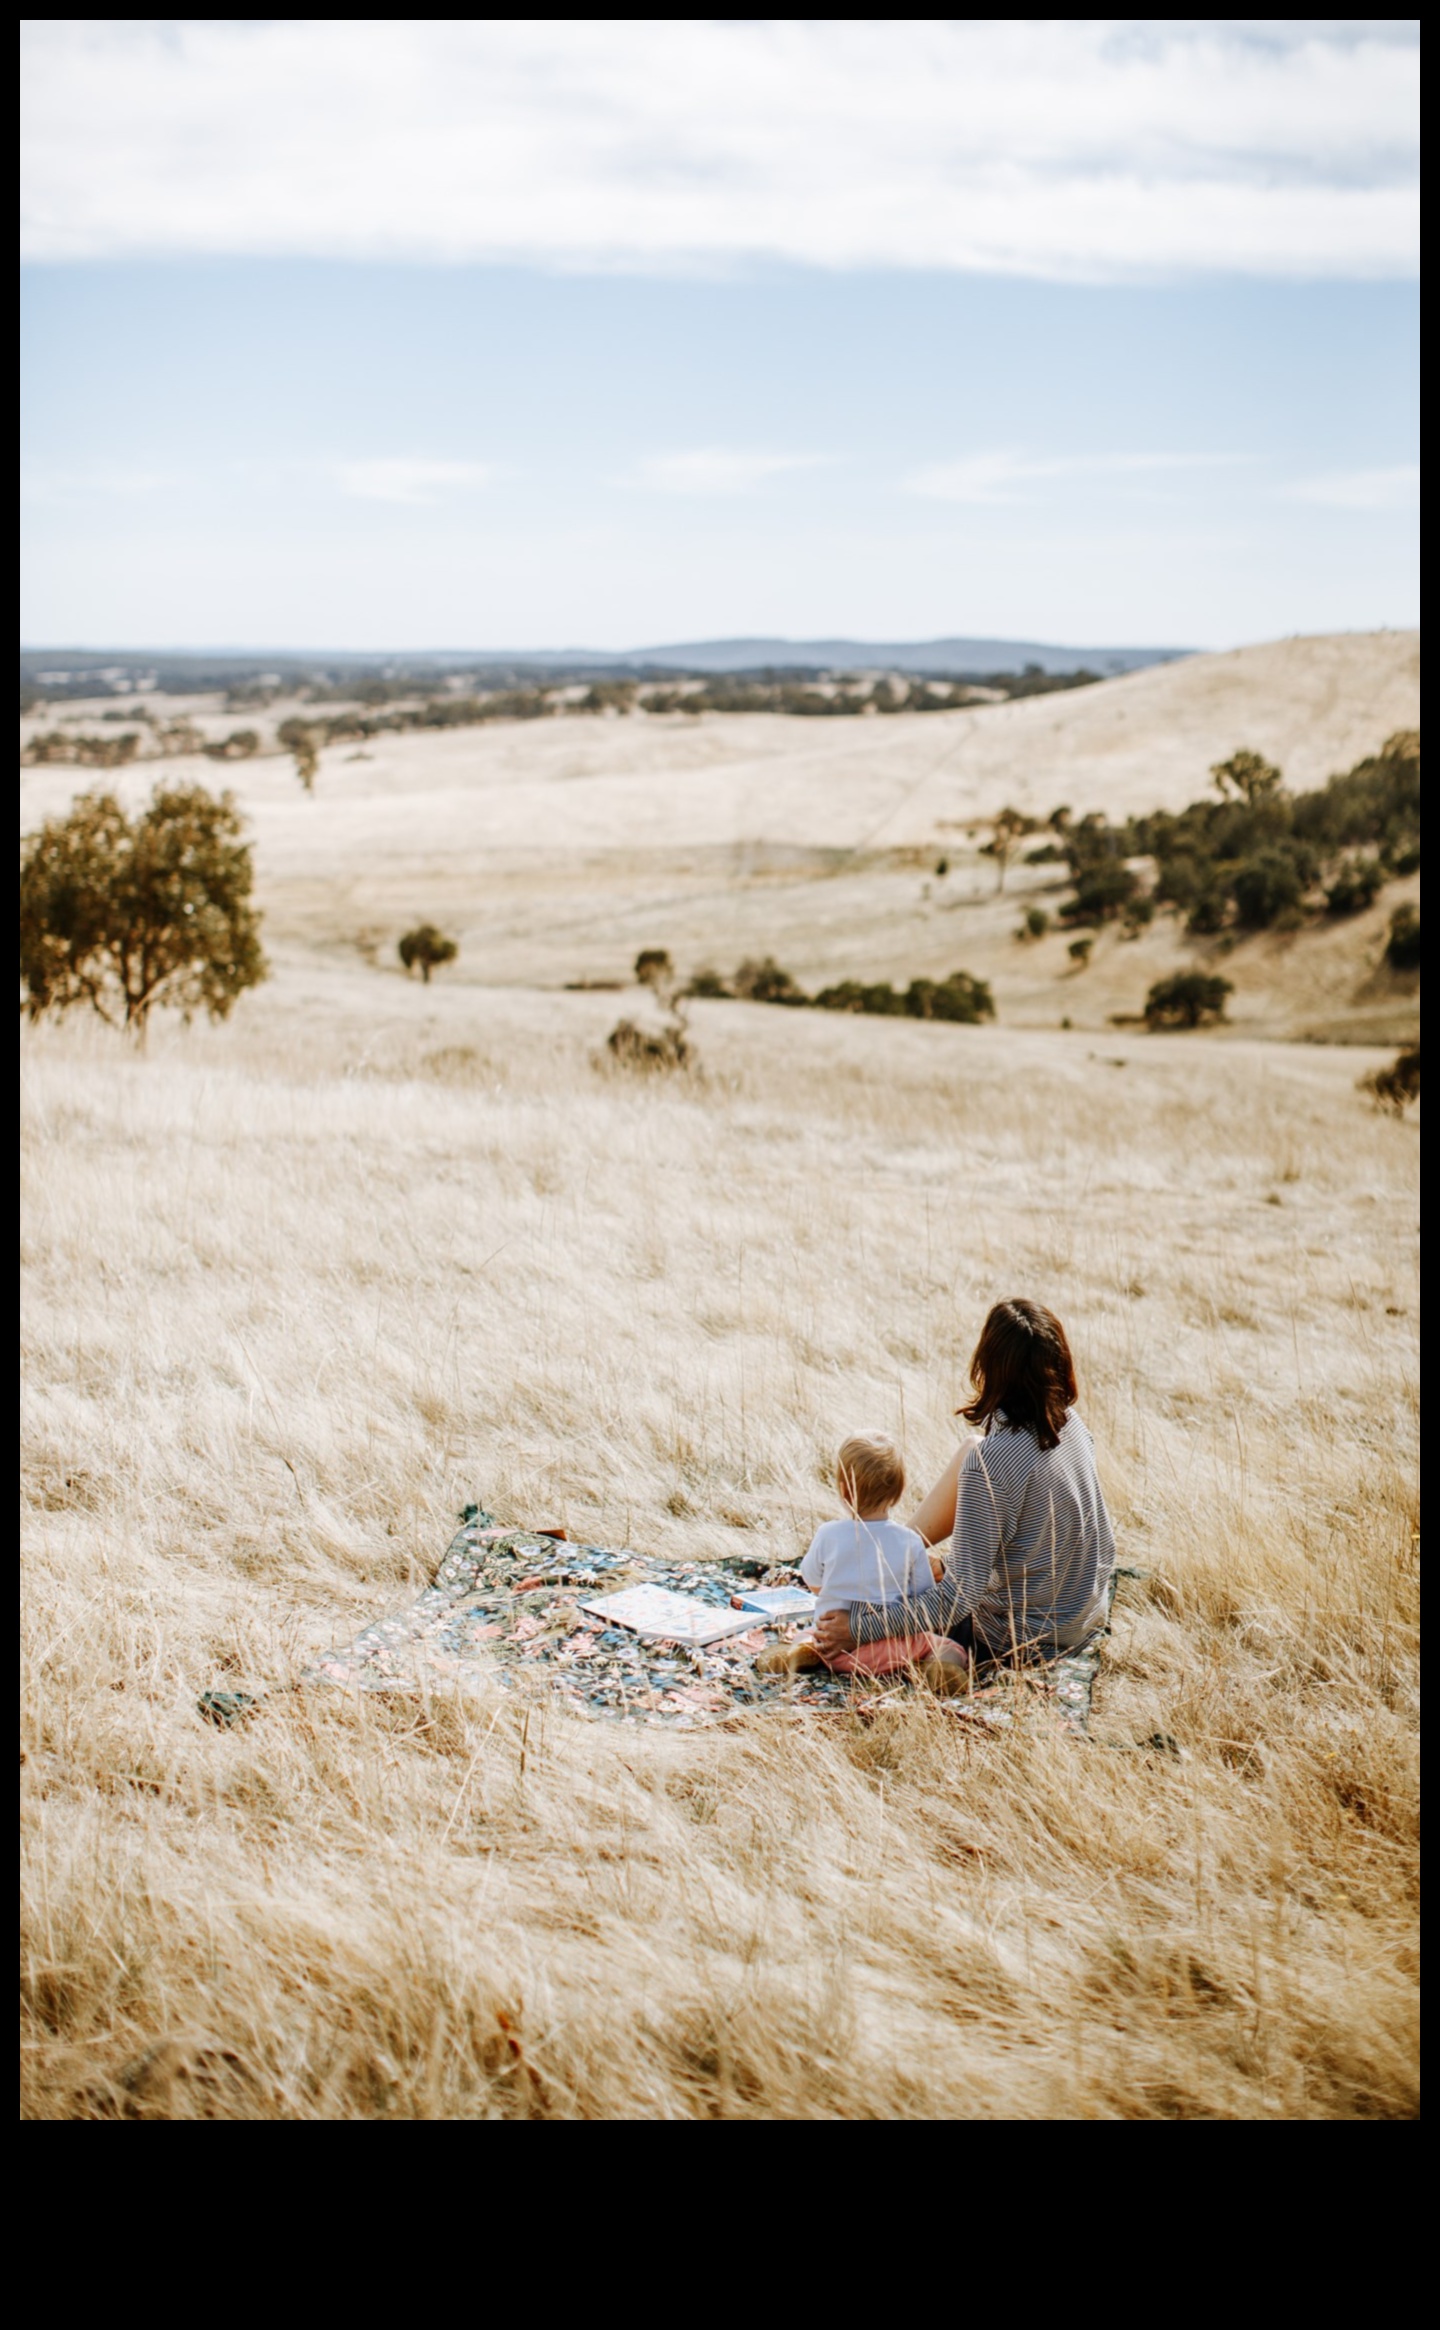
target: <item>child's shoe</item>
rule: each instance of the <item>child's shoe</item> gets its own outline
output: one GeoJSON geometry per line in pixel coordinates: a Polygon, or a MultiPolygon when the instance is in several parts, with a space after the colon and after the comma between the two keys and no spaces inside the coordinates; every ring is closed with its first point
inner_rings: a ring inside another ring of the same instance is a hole
{"type": "Polygon", "coordinates": [[[793,1674],[825,1664],[812,1640],[804,1639],[799,1641],[777,1645],[759,1655],[755,1662],[755,1671],[760,1674],[793,1674]]]}

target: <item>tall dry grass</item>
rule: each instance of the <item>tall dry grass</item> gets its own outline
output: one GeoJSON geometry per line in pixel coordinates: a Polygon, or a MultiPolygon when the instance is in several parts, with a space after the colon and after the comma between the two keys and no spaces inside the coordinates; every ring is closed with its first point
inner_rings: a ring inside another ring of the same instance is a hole
{"type": "Polygon", "coordinates": [[[28,1034],[24,1051],[25,1257],[23,2109],[33,2117],[1399,2117],[1415,2111],[1415,1128],[1378,1117],[1354,1094],[1354,1053],[1030,1036],[718,1007],[695,1014],[707,1080],[631,1087],[591,1066],[605,999],[387,990],[378,1032],[364,976],[311,968],[258,997],[227,1030],[158,1031],[147,1061],[80,1027],[28,1034]],[[1053,1303],[1071,1327],[1124,1559],[1149,1571],[1120,1604],[1088,1744],[1036,1723],[981,1738],[921,1700],[872,1722],[751,1715],[710,1734],[590,1727],[507,1700],[354,1701],[278,1687],[425,1577],[472,1494],[503,1514],[666,1550],[798,1549],[829,1507],[824,1481],[839,1437],[872,1422],[902,1437],[917,1487],[950,1449],[966,1353],[988,1301],[1021,1290],[1053,1303]],[[272,1694],[248,1728],[209,1730],[194,1705],[214,1685],[272,1694]]]}

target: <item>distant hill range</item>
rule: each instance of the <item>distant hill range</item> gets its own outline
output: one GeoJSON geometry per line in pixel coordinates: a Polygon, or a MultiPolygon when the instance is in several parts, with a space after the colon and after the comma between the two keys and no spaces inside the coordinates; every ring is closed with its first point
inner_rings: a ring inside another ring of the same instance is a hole
{"type": "Polygon", "coordinates": [[[1172,661],[1193,651],[1183,648],[1066,647],[1028,641],[951,637],[919,642],[879,642],[840,638],[805,640],[760,637],[684,643],[636,650],[632,662],[699,673],[744,672],[774,668],[813,670],[883,670],[949,677],[980,678],[991,672],[1023,670],[1027,665],[1055,673],[1086,669],[1105,677],[1172,661]]]}
{"type": "Polygon", "coordinates": [[[1176,660],[1192,651],[1181,648],[1066,647],[1028,641],[952,637],[916,642],[754,637],[661,645],[620,652],[585,650],[453,650],[385,652],[199,649],[118,650],[56,647],[21,649],[21,692],[58,698],[130,693],[139,688],[194,694],[262,680],[280,685],[350,681],[468,675],[481,685],[512,685],[577,678],[739,674],[812,676],[835,671],[885,671],[982,682],[990,676],[1036,668],[1048,674],[1087,672],[1104,678],[1176,660]]]}

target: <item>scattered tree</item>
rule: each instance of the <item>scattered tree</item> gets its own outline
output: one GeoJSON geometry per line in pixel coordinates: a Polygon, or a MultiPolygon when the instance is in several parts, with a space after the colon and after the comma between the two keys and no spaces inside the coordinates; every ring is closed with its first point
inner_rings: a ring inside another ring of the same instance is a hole
{"type": "Polygon", "coordinates": [[[618,1066],[647,1071],[678,1070],[694,1066],[695,1056],[687,1032],[687,998],[682,994],[669,950],[648,947],[637,955],[633,969],[638,983],[650,989],[667,1013],[666,1023],[658,1030],[648,1030],[627,1019],[618,1023],[607,1040],[607,1048],[618,1066]]]}
{"type": "Polygon", "coordinates": [[[1045,935],[1050,927],[1050,916],[1047,910],[1037,905],[1031,905],[1025,912],[1015,936],[1021,940],[1037,940],[1045,935]]]}
{"type": "Polygon", "coordinates": [[[1206,1023],[1218,1022],[1225,1017],[1225,1001],[1233,991],[1233,983],[1219,976],[1193,971],[1174,975],[1153,985],[1147,996],[1144,1013],[1146,1023],[1153,1029],[1172,1027],[1192,1029],[1206,1023]]]}
{"type": "Polygon", "coordinates": [[[158,1004],[178,1008],[187,1020],[197,1008],[224,1020],[240,993],[262,981],[267,971],[251,896],[254,868],[232,797],[190,788],[156,789],[149,806],[132,822],[111,794],[82,795],[64,818],[50,820],[22,848],[20,892],[20,969],[30,1019],[86,1003],[111,1025],[122,1025],[142,1043],[149,1014],[158,1004]]]}
{"type": "MultiPolygon", "coordinates": [[[[297,777],[306,793],[313,791],[319,764],[319,739],[316,729],[308,723],[292,717],[282,722],[277,730],[277,741],[293,755],[297,777]]],[[[336,728],[339,723],[327,723],[328,728],[336,728]]],[[[358,727],[356,733],[367,732],[358,727]]]]}
{"type": "Polygon", "coordinates": [[[1067,950],[1070,959],[1077,969],[1082,970],[1088,966],[1092,953],[1094,942],[1093,936],[1088,935],[1077,938],[1070,943],[1067,950]]]}
{"type": "Polygon", "coordinates": [[[700,998],[718,999],[731,997],[733,991],[728,982],[712,967],[707,966],[697,970],[691,980],[687,991],[690,996],[700,998]]]}
{"type": "Polygon", "coordinates": [[[423,982],[428,984],[433,969],[456,959],[459,949],[456,941],[443,934],[430,923],[425,922],[403,935],[398,943],[397,951],[407,974],[416,968],[420,970],[423,982]]]}
{"type": "Polygon", "coordinates": [[[1218,790],[1224,795],[1233,795],[1252,807],[1278,796],[1282,787],[1282,771],[1251,749],[1238,749],[1226,760],[1212,766],[1211,775],[1218,790]]]}
{"type": "Polygon", "coordinates": [[[995,858],[998,870],[997,893],[1003,892],[1007,867],[1018,840],[1035,829],[1035,821],[1012,807],[1004,807],[990,820],[991,838],[982,848],[981,853],[995,858]]]}

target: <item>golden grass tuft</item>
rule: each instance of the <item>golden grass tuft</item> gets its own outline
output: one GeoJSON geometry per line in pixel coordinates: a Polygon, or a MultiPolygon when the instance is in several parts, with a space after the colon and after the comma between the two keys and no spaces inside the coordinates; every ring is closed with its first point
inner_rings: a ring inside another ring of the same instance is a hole
{"type": "Polygon", "coordinates": [[[148,1060],[83,1027],[28,1032],[24,1047],[25,1263],[22,2109],[40,2118],[1375,2118],[1415,2113],[1416,1127],[1378,1116],[1354,1093],[1355,1054],[1157,1038],[1122,1044],[1123,1076],[1076,1037],[872,1023],[720,1005],[695,1010],[705,1081],[634,1089],[591,1066],[608,999],[387,988],[378,1034],[366,971],[316,967],[265,992],[227,1030],[157,1030],[148,1060]],[[870,1720],[749,1715],[705,1734],[585,1726],[505,1697],[351,1700],[288,1689],[307,1657],[415,1590],[472,1494],[502,1513],[664,1550],[799,1549],[820,1517],[837,1440],[866,1424],[897,1433],[917,1484],[948,1452],[965,1356],[988,1301],[1021,1290],[1053,1303],[1070,1326],[1125,1560],[1149,1571],[1123,1598],[1085,1744],[1043,1719],[982,1736],[920,1699],[870,1720]],[[208,1687],[269,1694],[252,1722],[216,1732],[194,1710],[208,1687]]]}

